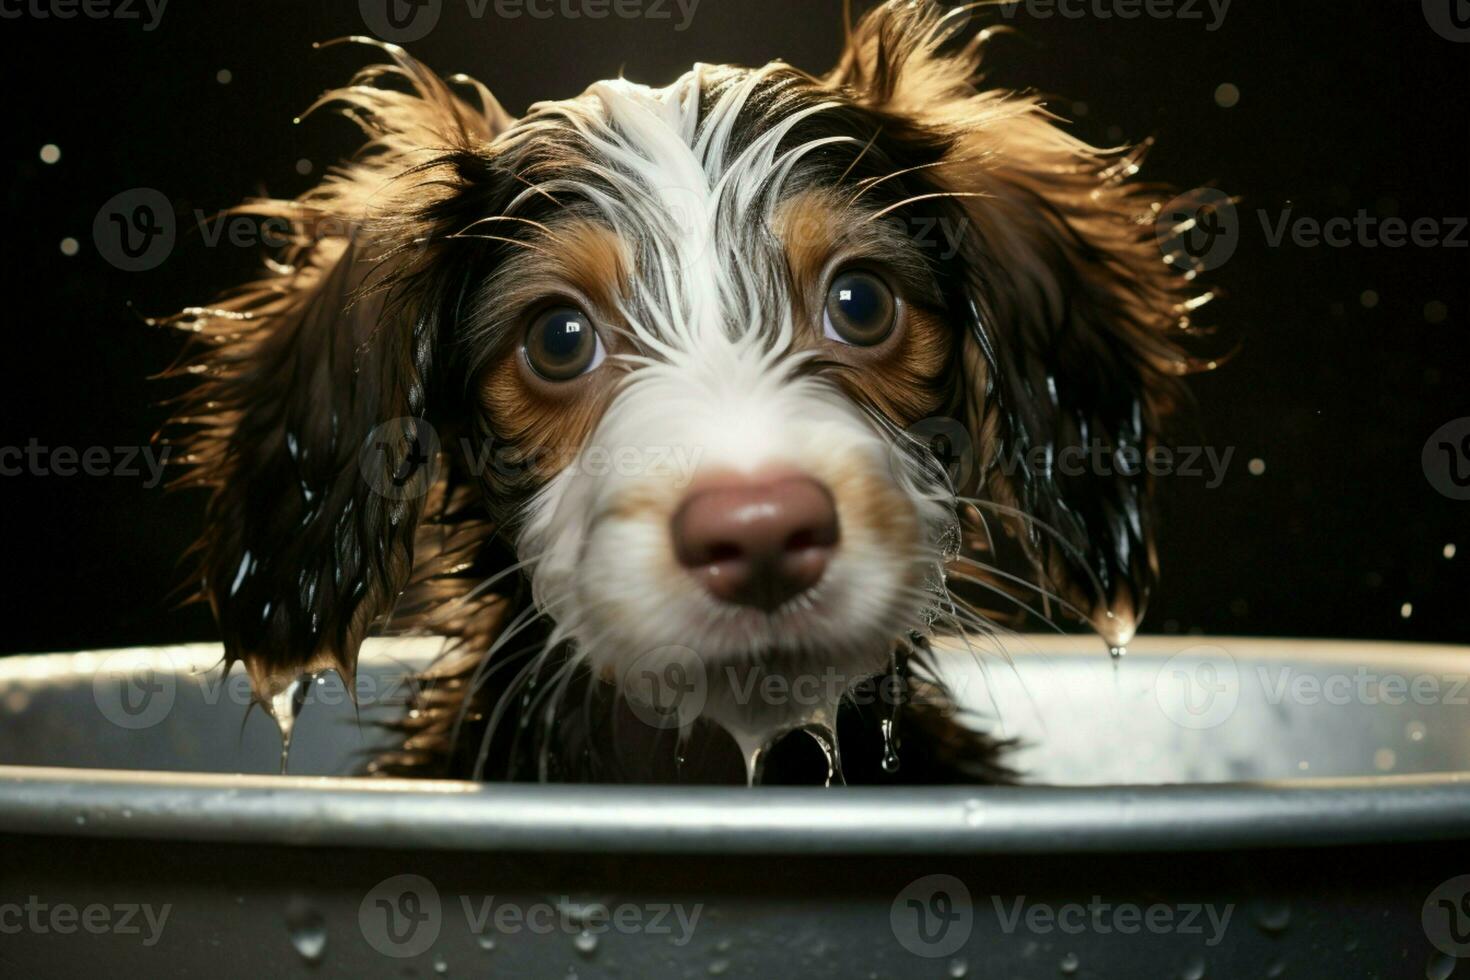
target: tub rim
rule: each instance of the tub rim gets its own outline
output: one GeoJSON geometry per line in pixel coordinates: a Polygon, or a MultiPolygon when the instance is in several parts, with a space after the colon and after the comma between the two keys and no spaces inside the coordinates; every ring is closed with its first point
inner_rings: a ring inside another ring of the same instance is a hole
{"type": "Polygon", "coordinates": [[[1388,844],[1470,839],[1470,772],[1251,783],[1099,787],[767,788],[518,785],[439,781],[180,773],[0,766],[0,833],[141,840],[428,850],[600,853],[819,854],[1113,853],[1388,844]]]}
{"type": "MultiPolygon", "coordinates": [[[[421,780],[224,774],[0,765],[0,834],[365,848],[589,853],[826,854],[1097,853],[1387,844],[1470,838],[1470,771],[1229,783],[1013,787],[761,788],[526,785],[421,780]]],[[[1247,657],[1289,643],[1296,661],[1339,661],[1350,651],[1357,662],[1380,662],[1386,648],[1414,650],[1417,664],[1463,665],[1470,646],[1331,639],[1147,636],[1129,645],[1147,656],[1194,646],[1228,645],[1247,657]]],[[[45,674],[87,674],[75,653],[0,658],[0,677],[19,679],[45,674]]],[[[370,639],[364,659],[387,658],[400,665],[441,651],[442,638],[370,639]]],[[[183,670],[220,661],[217,643],[123,649],[162,656],[183,670]]],[[[1046,644],[1046,657],[1098,656],[1096,638],[1021,635],[1017,655],[1027,655],[1026,641],[1046,644]]],[[[94,661],[115,651],[83,651],[94,661]]]]}

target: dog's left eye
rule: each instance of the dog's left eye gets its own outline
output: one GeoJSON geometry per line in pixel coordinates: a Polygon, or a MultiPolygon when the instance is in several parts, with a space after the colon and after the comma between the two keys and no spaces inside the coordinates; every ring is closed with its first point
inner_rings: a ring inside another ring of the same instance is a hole
{"type": "Polygon", "coordinates": [[[526,334],[524,346],[526,359],[536,374],[549,381],[565,381],[573,379],[597,367],[604,357],[603,347],[589,317],[576,308],[558,307],[544,311],[536,317],[526,334]]]}
{"type": "Polygon", "coordinates": [[[897,311],[897,301],[888,286],[873,274],[858,269],[838,274],[830,287],[825,307],[823,328],[825,337],[856,346],[874,346],[887,338],[894,328],[897,311]]]}

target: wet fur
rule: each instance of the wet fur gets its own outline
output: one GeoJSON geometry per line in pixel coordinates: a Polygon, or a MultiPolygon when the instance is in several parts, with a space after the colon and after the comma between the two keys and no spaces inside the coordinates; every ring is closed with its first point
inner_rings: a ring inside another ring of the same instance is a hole
{"type": "MultiPolygon", "coordinates": [[[[391,45],[392,64],[370,68],[317,104],[338,106],[361,125],[370,142],[314,190],[293,201],[253,201],[238,212],[289,220],[295,239],[260,280],[168,321],[193,335],[192,352],[172,373],[193,381],[168,432],[190,469],[178,483],[211,491],[195,580],[219,620],[228,660],[244,662],[266,701],[301,673],[333,668],[351,677],[360,643],[372,628],[447,636],[445,656],[421,678],[419,704],[401,723],[402,747],[374,761],[375,773],[520,779],[718,782],[744,779],[741,758],[727,737],[703,722],[681,752],[672,734],[629,723],[614,683],[586,664],[537,601],[537,566],[516,567],[530,505],[591,427],[612,397],[584,399],[585,424],[508,400],[492,382],[511,335],[497,319],[497,281],[486,269],[533,268],[544,226],[577,212],[563,185],[607,180],[579,120],[586,99],[542,105],[514,121],[477,82],[444,81],[391,45]],[[404,440],[367,445],[378,426],[407,417],[435,427],[443,452],[423,493],[385,498],[362,475],[363,452],[388,451],[392,467],[406,464],[404,440]]],[[[880,709],[846,707],[837,727],[848,781],[1003,781],[1000,748],[933,688],[929,645],[910,632],[983,634],[1022,602],[1073,613],[1112,639],[1126,638],[1144,611],[1156,574],[1148,477],[1006,475],[1001,460],[1101,439],[1112,446],[1151,447],[1183,397],[1178,378],[1196,365],[1186,354],[1190,284],[1163,260],[1152,233],[1160,191],[1129,182],[1142,153],[1092,149],[1064,132],[1033,97],[973,88],[983,37],[959,36],[935,3],[885,3],[852,28],[839,67],[819,78],[778,63],[755,71],[705,65],[697,87],[701,115],[741,85],[750,87],[732,120],[744,148],[801,115],[772,149],[822,143],[802,159],[800,184],[862,191],[865,207],[964,226],[957,255],[922,257],[931,321],[944,330],[905,373],[873,384],[854,366],[816,355],[797,372],[827,379],[887,428],[920,479],[943,480],[899,432],[921,413],[965,419],[981,457],[972,483],[944,491],[974,564],[951,563],[949,588],[925,618],[896,627],[892,639],[907,701],[898,720],[902,763],[896,775],[881,768],[880,709]],[[993,571],[1009,548],[1034,586],[993,571]]],[[[823,761],[790,738],[766,760],[766,782],[821,780],[823,761]]],[[[583,244],[607,270],[619,266],[615,245],[583,244]]]]}

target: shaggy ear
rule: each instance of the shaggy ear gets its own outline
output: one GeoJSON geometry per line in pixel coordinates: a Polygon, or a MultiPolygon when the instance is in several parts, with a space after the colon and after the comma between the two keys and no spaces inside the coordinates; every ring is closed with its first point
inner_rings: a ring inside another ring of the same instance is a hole
{"type": "Polygon", "coordinates": [[[233,211],[261,218],[263,237],[285,239],[268,277],[225,296],[212,308],[186,310],[168,322],[195,335],[197,354],[170,374],[198,379],[171,425],[183,428],[181,456],[192,470],[175,485],[211,487],[204,534],[195,547],[200,584],[221,628],[228,662],[245,661],[257,693],[267,703],[302,672],[336,668],[350,680],[361,641],[372,624],[390,610],[412,572],[414,535],[438,459],[431,426],[444,371],[437,357],[444,286],[434,250],[451,229],[446,205],[462,183],[466,160],[504,124],[503,114],[482,91],[482,110],[473,110],[399,49],[386,45],[396,64],[371,68],[318,103],[341,101],[371,140],[353,160],[297,201],[259,201],[233,211]],[[408,92],[376,87],[372,83],[387,76],[408,84],[408,92]]]}
{"type": "Polygon", "coordinates": [[[1184,397],[1179,377],[1196,367],[1178,346],[1191,334],[1187,314],[1209,297],[1190,299],[1187,279],[1167,263],[1153,233],[1159,195],[1124,183],[1137,171],[1140,154],[1095,150],[1063,132],[1035,99],[973,88],[983,35],[968,41],[953,36],[954,17],[925,1],[881,6],[857,27],[841,64],[830,80],[875,111],[904,116],[943,136],[949,147],[944,162],[928,173],[934,195],[950,200],[965,229],[961,269],[969,383],[968,427],[978,441],[981,495],[1004,509],[1045,577],[1115,645],[1128,641],[1142,616],[1157,573],[1147,454],[1157,443],[1165,419],[1184,397]]]}

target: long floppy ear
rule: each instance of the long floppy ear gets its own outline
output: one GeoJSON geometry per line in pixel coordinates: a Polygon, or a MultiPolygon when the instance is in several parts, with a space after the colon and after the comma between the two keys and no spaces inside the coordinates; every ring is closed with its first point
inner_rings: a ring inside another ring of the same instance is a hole
{"type": "Polygon", "coordinates": [[[204,534],[196,545],[198,582],[220,625],[228,662],[245,661],[258,696],[269,702],[302,672],[335,668],[351,679],[360,643],[372,623],[389,611],[412,572],[414,536],[436,464],[431,426],[443,383],[439,332],[447,286],[437,266],[436,244],[453,231],[448,204],[484,145],[508,120],[482,88],[479,110],[454,97],[445,84],[394,46],[383,46],[395,62],[363,70],[347,88],[328,93],[316,104],[341,103],[370,138],[363,150],[301,199],[252,201],[231,213],[254,215],[283,246],[266,277],[226,295],[213,307],[187,309],[167,322],[194,335],[193,355],[169,374],[197,379],[172,422],[191,470],[175,485],[211,487],[204,534]]]}
{"type": "Polygon", "coordinates": [[[1165,420],[1184,398],[1179,377],[1198,366],[1179,346],[1191,336],[1188,313],[1209,297],[1189,298],[1189,279],[1167,263],[1153,233],[1160,194],[1125,182],[1137,171],[1141,152],[1099,151],[1064,133],[1036,99],[999,91],[978,92],[973,84],[985,35],[958,37],[965,16],[924,1],[884,4],[851,31],[848,50],[828,81],[874,111],[915,122],[943,136],[949,147],[944,163],[926,173],[936,195],[950,199],[965,230],[962,252],[969,400],[967,425],[976,438],[981,495],[1003,508],[1044,575],[1115,645],[1128,641],[1143,613],[1157,574],[1147,454],[1157,443],[1165,420]]]}

